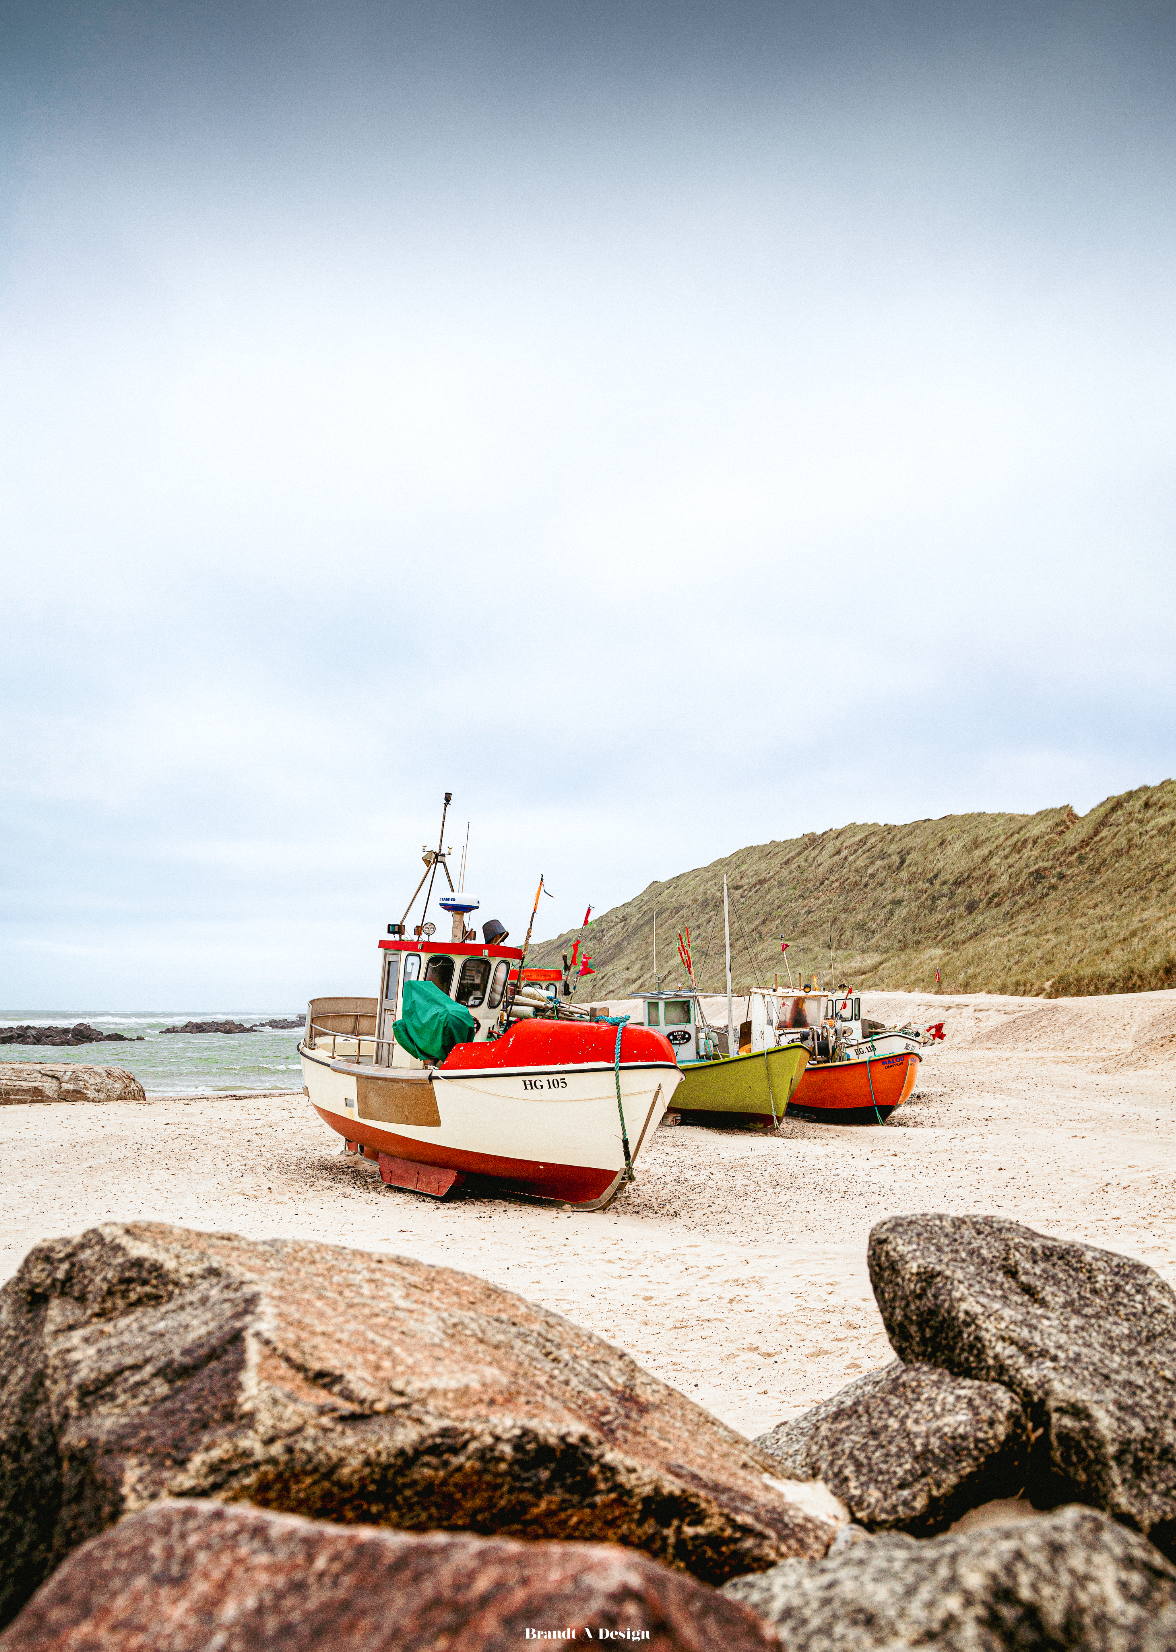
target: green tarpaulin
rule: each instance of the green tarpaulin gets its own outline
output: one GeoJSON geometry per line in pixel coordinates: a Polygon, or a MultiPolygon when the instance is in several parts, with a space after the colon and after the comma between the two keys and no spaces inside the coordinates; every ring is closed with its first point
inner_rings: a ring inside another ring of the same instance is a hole
{"type": "Polygon", "coordinates": [[[393,1032],[396,1042],[418,1059],[441,1063],[456,1044],[473,1040],[477,1025],[471,1014],[433,983],[425,981],[406,981],[403,990],[403,1016],[394,1023],[393,1032]]]}

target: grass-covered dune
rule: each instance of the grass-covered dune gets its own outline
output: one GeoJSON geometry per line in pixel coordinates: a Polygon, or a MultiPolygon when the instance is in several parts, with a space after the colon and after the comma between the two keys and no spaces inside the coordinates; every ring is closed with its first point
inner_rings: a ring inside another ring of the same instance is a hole
{"type": "MultiPolygon", "coordinates": [[[[943,991],[1070,996],[1176,987],[1176,781],[1110,797],[1080,818],[1069,805],[1032,814],[969,814],[897,825],[859,824],[743,849],[709,865],[648,886],[639,896],[593,920],[586,945],[598,973],[581,985],[576,997],[599,999],[653,987],[653,924],[657,912],[658,958],[663,985],[685,982],[676,951],[676,933],[689,924],[699,987],[710,992],[723,990],[722,879],[725,872],[732,894],[733,977],[736,991],[788,977],[779,940],[789,939],[788,962],[827,985],[831,973],[859,987],[932,990],[938,967],[943,991]]],[[[569,933],[532,949],[529,963],[554,965],[576,936],[569,933]]]]}

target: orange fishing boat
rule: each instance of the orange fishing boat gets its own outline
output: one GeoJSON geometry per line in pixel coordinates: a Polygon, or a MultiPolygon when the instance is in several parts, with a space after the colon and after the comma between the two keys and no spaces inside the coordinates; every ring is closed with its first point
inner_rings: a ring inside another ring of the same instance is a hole
{"type": "Polygon", "coordinates": [[[844,1124],[870,1124],[882,1122],[912,1094],[921,1056],[914,1050],[861,1059],[808,1063],[787,1106],[787,1115],[817,1122],[844,1124]]]}

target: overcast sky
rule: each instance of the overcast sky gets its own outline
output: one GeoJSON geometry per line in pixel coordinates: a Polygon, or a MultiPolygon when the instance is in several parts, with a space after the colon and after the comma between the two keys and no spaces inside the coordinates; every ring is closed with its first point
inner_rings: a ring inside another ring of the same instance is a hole
{"type": "Polygon", "coordinates": [[[562,3],[34,3],[0,6],[0,475],[3,491],[0,1008],[294,1007],[311,993],[373,991],[376,936],[403,911],[448,788],[454,844],[471,823],[469,884],[519,938],[540,871],[552,886],[539,936],[745,844],[861,821],[1093,802],[1176,773],[1173,690],[1176,385],[1176,12],[1171,5],[562,3]]]}

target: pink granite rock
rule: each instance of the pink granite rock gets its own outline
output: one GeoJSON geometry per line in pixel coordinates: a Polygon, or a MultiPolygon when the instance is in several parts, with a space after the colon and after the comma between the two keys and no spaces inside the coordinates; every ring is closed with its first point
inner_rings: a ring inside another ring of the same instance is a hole
{"type": "Polygon", "coordinates": [[[204,1652],[313,1652],[336,1647],[352,1652],[511,1652],[530,1646],[620,1644],[667,1652],[781,1652],[776,1634],[755,1613],[691,1579],[617,1546],[516,1541],[440,1533],[415,1537],[368,1527],[342,1527],[216,1502],[164,1502],[128,1518],[75,1551],[0,1637],[0,1652],[204,1652]]]}

